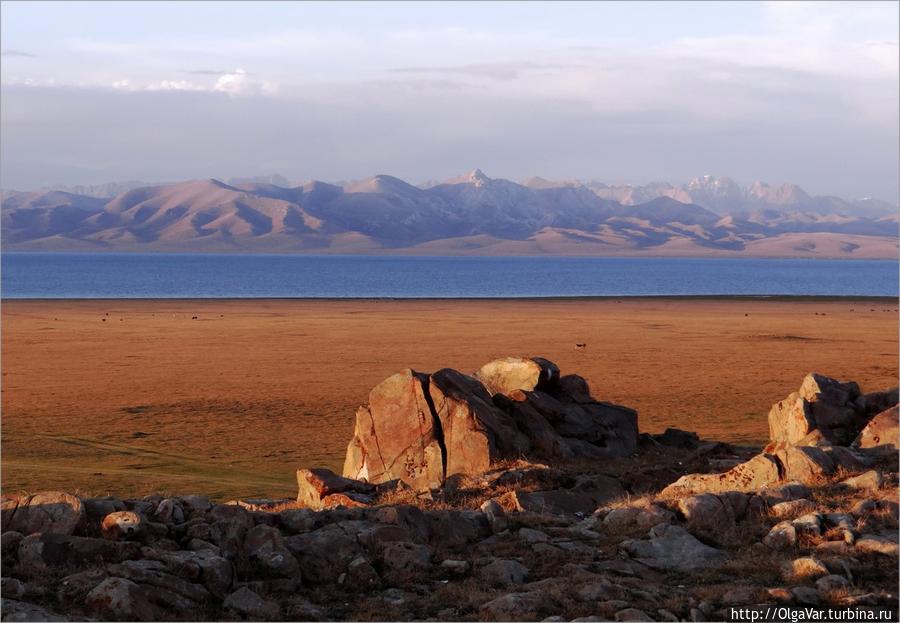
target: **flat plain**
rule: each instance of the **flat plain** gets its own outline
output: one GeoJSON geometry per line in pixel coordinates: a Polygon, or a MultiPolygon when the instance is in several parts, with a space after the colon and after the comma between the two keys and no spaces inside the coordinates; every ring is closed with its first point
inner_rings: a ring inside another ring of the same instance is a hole
{"type": "Polygon", "coordinates": [[[596,398],[637,408],[641,432],[659,432],[669,426],[696,431],[704,438],[759,445],[767,438],[766,415],[772,403],[794,391],[809,370],[860,383],[864,392],[896,386],[898,373],[898,301],[887,299],[657,299],[523,300],[186,300],[4,301],[2,312],[2,484],[4,491],[58,488],[132,497],[153,492],[203,492],[215,498],[295,496],[294,470],[299,466],[324,466],[340,471],[355,412],[375,383],[406,366],[428,372],[447,366],[471,372],[493,358],[509,355],[540,355],[555,361],[563,371],[586,377],[596,398]]]}

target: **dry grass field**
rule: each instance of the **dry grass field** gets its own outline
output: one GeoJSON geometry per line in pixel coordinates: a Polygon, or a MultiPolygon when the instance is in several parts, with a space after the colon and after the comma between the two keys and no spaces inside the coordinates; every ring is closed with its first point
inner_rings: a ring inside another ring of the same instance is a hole
{"type": "Polygon", "coordinates": [[[808,370],[859,382],[865,392],[895,386],[898,373],[898,318],[896,301],[848,300],[624,300],[470,301],[5,301],[2,310],[2,485],[4,490],[57,488],[132,496],[158,491],[203,492],[220,499],[241,496],[292,496],[295,492],[294,471],[297,466],[341,466],[354,412],[374,384],[405,366],[429,372],[444,366],[470,372],[492,358],[513,354],[542,355],[589,380],[595,397],[637,408],[641,431],[658,432],[669,425],[697,431],[705,438],[757,444],[767,438],[766,415],[771,404],[797,388],[808,370]]]}

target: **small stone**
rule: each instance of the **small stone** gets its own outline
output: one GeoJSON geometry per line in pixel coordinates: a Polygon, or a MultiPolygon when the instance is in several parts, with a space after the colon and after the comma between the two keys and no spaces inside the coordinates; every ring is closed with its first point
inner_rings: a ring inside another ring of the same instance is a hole
{"type": "Polygon", "coordinates": [[[642,610],[635,608],[626,608],[615,613],[615,621],[653,621],[655,620],[642,610]]]}
{"type": "Polygon", "coordinates": [[[226,597],[223,603],[225,609],[246,617],[256,619],[273,620],[279,617],[280,609],[277,603],[262,598],[247,587],[241,587],[226,597]]]}
{"type": "Polygon", "coordinates": [[[884,483],[884,479],[880,471],[874,470],[870,470],[856,476],[841,481],[838,486],[845,489],[867,491],[875,491],[881,488],[884,483]]]}
{"type": "Polygon", "coordinates": [[[538,530],[527,528],[521,528],[518,532],[518,537],[525,542],[531,544],[542,542],[546,542],[550,539],[547,534],[538,530]]]}
{"type": "Polygon", "coordinates": [[[798,533],[815,535],[817,536],[822,534],[823,517],[818,513],[808,513],[792,521],[791,523],[796,529],[798,533]]]}
{"type": "Polygon", "coordinates": [[[496,534],[502,532],[508,528],[508,520],[502,507],[497,501],[492,499],[485,502],[481,505],[480,510],[485,514],[493,532],[496,534]]]}
{"type": "Polygon", "coordinates": [[[464,560],[460,560],[446,559],[448,560],[443,560],[439,566],[441,570],[450,575],[465,575],[469,570],[470,566],[468,562],[464,560]]]}
{"type": "Polygon", "coordinates": [[[795,546],[797,542],[797,531],[790,521],[782,521],[774,526],[762,540],[765,545],[773,549],[778,550],[790,548],[795,546]]]}
{"type": "Polygon", "coordinates": [[[820,593],[825,593],[836,590],[847,588],[849,585],[849,581],[843,576],[833,574],[829,574],[816,580],[815,584],[820,593]]]}
{"type": "Polygon", "coordinates": [[[855,547],[859,551],[875,553],[891,556],[898,556],[898,543],[895,536],[892,538],[884,535],[866,534],[858,538],[855,543],[855,547]]]}
{"type": "Polygon", "coordinates": [[[0,578],[0,594],[5,599],[19,599],[26,593],[26,585],[17,579],[8,577],[0,578]]]}
{"type": "Polygon", "coordinates": [[[493,621],[532,621],[538,619],[542,610],[547,606],[549,600],[547,595],[540,592],[529,592],[527,593],[508,593],[483,604],[479,610],[479,619],[493,621]]]}
{"type": "Polygon", "coordinates": [[[529,574],[527,567],[514,560],[497,559],[478,570],[478,576],[491,586],[509,586],[524,583],[529,574]]]}
{"type": "Polygon", "coordinates": [[[810,587],[802,586],[790,588],[793,597],[799,604],[808,605],[819,605],[821,602],[821,598],[818,591],[810,587]]]}
{"type": "Polygon", "coordinates": [[[770,507],[770,515],[780,518],[797,516],[813,512],[816,508],[815,504],[811,501],[807,499],[797,499],[778,503],[770,507]]]}
{"type": "Polygon", "coordinates": [[[784,565],[783,574],[787,579],[813,579],[830,574],[827,568],[819,559],[811,557],[801,557],[789,562],[784,565]]]}

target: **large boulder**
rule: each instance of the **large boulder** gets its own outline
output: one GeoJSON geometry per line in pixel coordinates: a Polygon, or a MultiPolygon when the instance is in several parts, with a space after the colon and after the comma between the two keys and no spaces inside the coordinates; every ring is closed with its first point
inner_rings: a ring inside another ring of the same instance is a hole
{"type": "Polygon", "coordinates": [[[330,470],[323,468],[315,468],[313,469],[298,469],[296,474],[298,485],[298,491],[297,502],[309,508],[320,509],[329,505],[329,497],[339,494],[361,503],[369,503],[373,500],[372,495],[375,491],[374,485],[368,483],[339,476],[330,470]]]}
{"type": "Polygon", "coordinates": [[[800,445],[849,445],[874,413],[871,409],[887,404],[891,399],[891,392],[862,395],[857,384],[853,382],[843,383],[816,373],[810,373],[804,379],[799,390],[773,405],[768,417],[771,442],[800,445]]]}
{"type": "Polygon", "coordinates": [[[431,375],[428,389],[442,432],[447,476],[460,473],[481,473],[487,471],[491,464],[502,458],[517,456],[529,451],[530,445],[527,437],[519,431],[510,417],[494,405],[491,396],[478,379],[463,374],[453,369],[445,368],[431,375]]]}
{"type": "Polygon", "coordinates": [[[638,430],[637,423],[637,412],[627,407],[601,402],[567,404],[561,423],[556,425],[556,429],[562,436],[586,441],[602,448],[608,455],[623,456],[633,453],[637,445],[638,430]]]}
{"type": "Polygon", "coordinates": [[[28,495],[16,494],[2,497],[2,517],[3,529],[16,531],[26,535],[38,532],[49,534],[71,535],[85,521],[86,513],[81,500],[77,497],[64,492],[49,491],[28,495]]]}
{"type": "Polygon", "coordinates": [[[370,392],[368,405],[357,410],[354,435],[348,447],[343,472],[344,477],[375,483],[380,483],[398,479],[418,489],[437,488],[443,481],[444,473],[440,431],[436,427],[435,418],[429,404],[427,376],[408,369],[385,379],[370,392]]]}
{"type": "Polygon", "coordinates": [[[690,474],[683,476],[663,490],[663,495],[674,494],[678,495],[700,493],[720,493],[730,491],[752,491],[778,483],[781,479],[781,466],[777,459],[771,455],[763,453],[722,473],[702,474],[690,474]]]}
{"type": "Polygon", "coordinates": [[[475,377],[480,380],[491,394],[503,394],[508,395],[512,392],[518,390],[532,391],[553,386],[559,380],[560,374],[559,369],[554,363],[539,357],[528,358],[522,357],[507,357],[492,361],[484,365],[475,373],[475,377]]]}

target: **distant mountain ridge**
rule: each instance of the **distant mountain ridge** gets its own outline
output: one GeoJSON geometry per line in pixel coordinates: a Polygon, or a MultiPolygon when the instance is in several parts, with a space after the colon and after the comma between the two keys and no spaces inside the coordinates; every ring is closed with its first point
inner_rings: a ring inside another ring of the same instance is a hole
{"type": "Polygon", "coordinates": [[[727,178],[702,177],[680,187],[662,183],[638,187],[528,179],[524,184],[492,178],[477,169],[466,175],[422,188],[386,174],[338,185],[315,181],[291,188],[283,177],[233,178],[227,183],[215,179],[126,188],[111,198],[53,190],[29,193],[12,191],[2,193],[2,242],[4,250],[54,250],[228,252],[383,253],[430,254],[725,255],[829,257],[897,257],[897,211],[885,209],[868,217],[853,213],[859,206],[839,198],[811,197],[796,186],[773,187],[759,183],[743,189],[727,178]]]}

